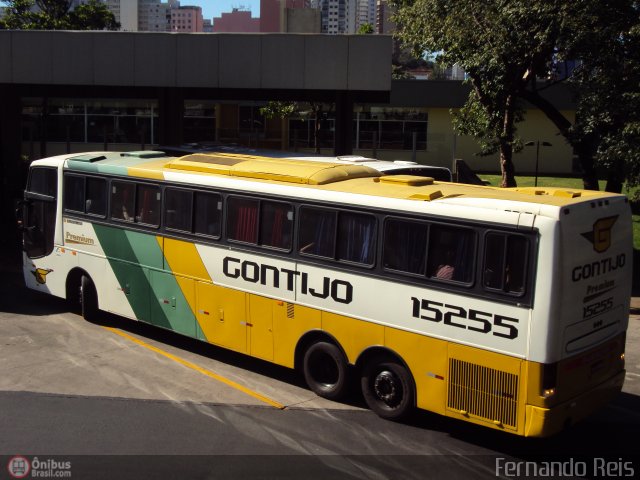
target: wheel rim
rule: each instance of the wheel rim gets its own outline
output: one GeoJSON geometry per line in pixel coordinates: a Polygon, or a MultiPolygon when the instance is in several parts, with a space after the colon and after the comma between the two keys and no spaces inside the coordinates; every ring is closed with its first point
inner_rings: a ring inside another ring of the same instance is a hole
{"type": "Polygon", "coordinates": [[[383,370],[377,374],[374,380],[373,389],[377,398],[387,406],[392,408],[396,407],[401,403],[403,395],[402,385],[400,379],[392,372],[388,370],[383,370]]]}
{"type": "Polygon", "coordinates": [[[318,383],[326,387],[332,387],[339,381],[339,370],[333,358],[329,355],[320,352],[316,352],[309,358],[309,370],[314,380],[318,383]]]}

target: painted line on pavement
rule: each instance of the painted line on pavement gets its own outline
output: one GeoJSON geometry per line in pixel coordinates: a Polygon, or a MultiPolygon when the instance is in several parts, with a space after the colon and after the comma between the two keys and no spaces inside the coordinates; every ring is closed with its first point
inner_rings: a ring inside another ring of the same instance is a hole
{"type": "Polygon", "coordinates": [[[150,350],[198,372],[244,393],[252,397],[278,409],[284,409],[287,407],[261,394],[247,388],[235,382],[186,360],[164,351],[117,329],[110,327],[102,327],[111,332],[150,350]]]}

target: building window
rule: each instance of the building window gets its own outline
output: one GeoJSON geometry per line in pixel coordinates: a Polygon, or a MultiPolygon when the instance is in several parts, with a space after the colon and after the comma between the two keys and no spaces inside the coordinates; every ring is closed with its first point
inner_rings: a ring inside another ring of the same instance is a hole
{"type": "Polygon", "coordinates": [[[216,120],[215,109],[215,103],[210,101],[186,100],[184,106],[184,112],[183,129],[184,141],[188,143],[208,141],[215,141],[216,120]]]}
{"type": "Polygon", "coordinates": [[[22,137],[24,142],[38,142],[44,140],[49,142],[110,143],[152,144],[156,143],[156,134],[158,127],[157,101],[127,99],[126,100],[100,99],[87,100],[52,98],[45,102],[42,98],[23,98],[22,109],[22,137]]]}

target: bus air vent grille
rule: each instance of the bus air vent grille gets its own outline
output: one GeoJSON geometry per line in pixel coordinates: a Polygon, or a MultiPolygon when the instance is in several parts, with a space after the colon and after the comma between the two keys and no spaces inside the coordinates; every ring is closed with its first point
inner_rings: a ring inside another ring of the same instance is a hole
{"type": "Polygon", "coordinates": [[[515,428],[517,423],[517,407],[518,379],[517,375],[452,358],[449,362],[448,408],[468,415],[485,419],[493,423],[515,428]]]}
{"type": "Polygon", "coordinates": [[[293,319],[294,318],[295,318],[294,304],[292,303],[287,303],[287,318],[293,319]]]}

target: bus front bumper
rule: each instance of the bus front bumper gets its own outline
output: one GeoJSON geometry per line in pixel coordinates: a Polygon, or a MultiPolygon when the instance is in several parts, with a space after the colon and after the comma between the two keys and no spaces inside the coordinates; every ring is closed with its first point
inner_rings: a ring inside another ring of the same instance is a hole
{"type": "Polygon", "coordinates": [[[585,393],[554,407],[547,409],[530,405],[526,406],[525,436],[544,437],[556,434],[572,424],[582,420],[607,404],[620,393],[624,382],[626,371],[623,370],[616,375],[585,393]]]}

